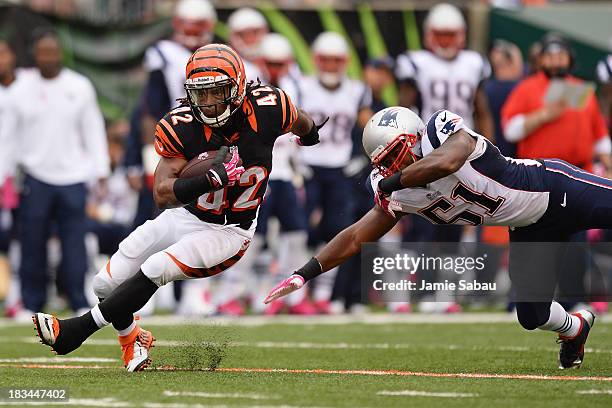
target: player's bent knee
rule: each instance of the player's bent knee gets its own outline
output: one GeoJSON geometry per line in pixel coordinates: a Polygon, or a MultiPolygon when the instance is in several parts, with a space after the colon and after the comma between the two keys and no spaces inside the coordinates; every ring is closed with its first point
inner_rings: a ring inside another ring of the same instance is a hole
{"type": "Polygon", "coordinates": [[[112,280],[105,271],[101,271],[94,276],[92,283],[94,294],[99,298],[104,298],[108,297],[113,290],[114,290],[115,286],[112,280]]]}
{"type": "Polygon", "coordinates": [[[181,280],[186,278],[176,263],[171,259],[169,255],[164,252],[158,252],[149,257],[142,265],[141,269],[148,278],[158,286],[162,286],[170,282],[177,280],[181,280]]]}

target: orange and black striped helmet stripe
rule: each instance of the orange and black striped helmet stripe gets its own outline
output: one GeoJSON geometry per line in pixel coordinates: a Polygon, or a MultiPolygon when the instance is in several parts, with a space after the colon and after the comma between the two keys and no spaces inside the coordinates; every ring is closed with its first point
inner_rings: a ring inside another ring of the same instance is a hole
{"type": "Polygon", "coordinates": [[[202,76],[207,76],[226,75],[236,81],[244,82],[245,74],[243,61],[231,47],[223,44],[208,44],[196,50],[189,59],[186,68],[186,78],[196,78],[202,76]]]}

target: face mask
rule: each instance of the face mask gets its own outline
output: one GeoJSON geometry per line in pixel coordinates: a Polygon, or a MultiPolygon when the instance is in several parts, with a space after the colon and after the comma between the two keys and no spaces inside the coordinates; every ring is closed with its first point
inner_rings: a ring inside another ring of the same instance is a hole
{"type": "Polygon", "coordinates": [[[343,76],[337,73],[325,72],[320,72],[318,76],[319,76],[319,79],[324,86],[332,88],[337,86],[341,81],[342,77],[343,76]]]}

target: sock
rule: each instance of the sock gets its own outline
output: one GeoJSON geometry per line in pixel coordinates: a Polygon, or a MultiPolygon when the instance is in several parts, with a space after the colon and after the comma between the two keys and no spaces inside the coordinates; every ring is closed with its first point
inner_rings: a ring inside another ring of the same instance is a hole
{"type": "MultiPolygon", "coordinates": [[[[99,308],[103,317],[106,321],[117,322],[125,322],[132,318],[134,313],[144,306],[157,290],[158,286],[154,283],[140,270],[135,275],[124,282],[115,289],[104,301],[99,304],[99,308]]],[[[127,327],[117,327],[121,330],[127,328],[127,327]]]]}
{"type": "Polygon", "coordinates": [[[105,320],[99,308],[98,304],[91,309],[91,313],[92,317],[96,324],[98,328],[101,328],[106,326],[110,324],[109,322],[105,320]]]}
{"type": "MultiPolygon", "coordinates": [[[[112,324],[116,331],[120,332],[126,328],[130,328],[134,320],[134,315],[126,315],[117,320],[112,322],[112,324]]],[[[97,309],[100,314],[99,317],[103,322],[106,322],[103,317],[98,307],[97,309]]],[[[100,302],[104,301],[104,298],[98,298],[100,302]]],[[[96,316],[94,314],[94,319],[98,324],[98,320],[96,320],[96,316]]],[[[102,326],[99,323],[98,325],[101,329],[102,326]]],[[[108,323],[104,324],[108,326],[108,323]]],[[[93,309],[92,314],[93,316],[93,309]]]]}
{"type": "Polygon", "coordinates": [[[571,338],[576,336],[579,332],[581,325],[580,317],[568,314],[565,310],[559,303],[552,301],[550,308],[550,315],[548,321],[544,324],[538,327],[539,329],[543,330],[554,331],[558,333],[562,336],[571,338]]]}
{"type": "Polygon", "coordinates": [[[84,315],[77,317],[58,321],[60,328],[60,334],[53,345],[53,348],[57,354],[62,355],[67,354],[77,349],[83,342],[100,328],[94,319],[91,310],[84,315]],[[67,335],[64,333],[70,333],[67,335]]]}
{"type": "Polygon", "coordinates": [[[120,330],[118,330],[118,335],[123,337],[126,336],[127,336],[133,331],[136,326],[136,323],[133,319],[132,322],[127,328],[120,330]]]}

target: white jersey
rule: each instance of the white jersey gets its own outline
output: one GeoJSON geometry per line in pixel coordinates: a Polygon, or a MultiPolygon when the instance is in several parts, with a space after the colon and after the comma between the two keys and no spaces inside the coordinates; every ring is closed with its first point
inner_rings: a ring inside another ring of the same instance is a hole
{"type": "Polygon", "coordinates": [[[144,65],[148,72],[160,70],[163,74],[170,101],[171,106],[175,106],[177,99],[185,97],[184,83],[185,81],[185,66],[192,53],[189,49],[174,41],[168,40],[160,40],[152,46],[147,49],[145,53],[144,65]]]}
{"type": "Polygon", "coordinates": [[[396,76],[399,81],[413,80],[419,92],[421,99],[421,108],[420,117],[425,120],[435,112],[442,109],[448,109],[462,116],[468,126],[473,127],[474,101],[475,93],[480,83],[490,75],[490,66],[478,53],[468,50],[461,50],[455,59],[449,60],[443,59],[428,50],[411,51],[400,55],[397,60],[396,76]]]}
{"type": "MultiPolygon", "coordinates": [[[[477,139],[476,148],[462,167],[456,172],[419,188],[408,188],[393,192],[390,207],[406,213],[415,213],[437,224],[526,226],[535,223],[546,211],[550,194],[547,190],[544,181],[544,167],[539,161],[527,159],[519,160],[502,156],[497,148],[483,137],[465,126],[462,118],[454,113],[444,110],[435,113],[428,122],[421,143],[422,153],[425,157],[445,142],[450,135],[463,129],[477,139]]],[[[379,181],[382,177],[373,172],[370,179],[375,192],[379,181]]]]}
{"type": "Polygon", "coordinates": [[[298,85],[302,96],[301,108],[309,114],[317,124],[321,123],[329,116],[329,121],[320,131],[320,143],[305,149],[300,149],[301,160],[308,165],[335,168],[344,167],[350,159],[353,146],[351,132],[356,122],[359,110],[370,107],[372,100],[371,90],[361,81],[345,78],[337,89],[331,90],[324,87],[316,77],[309,76],[302,79],[298,85]]]}

